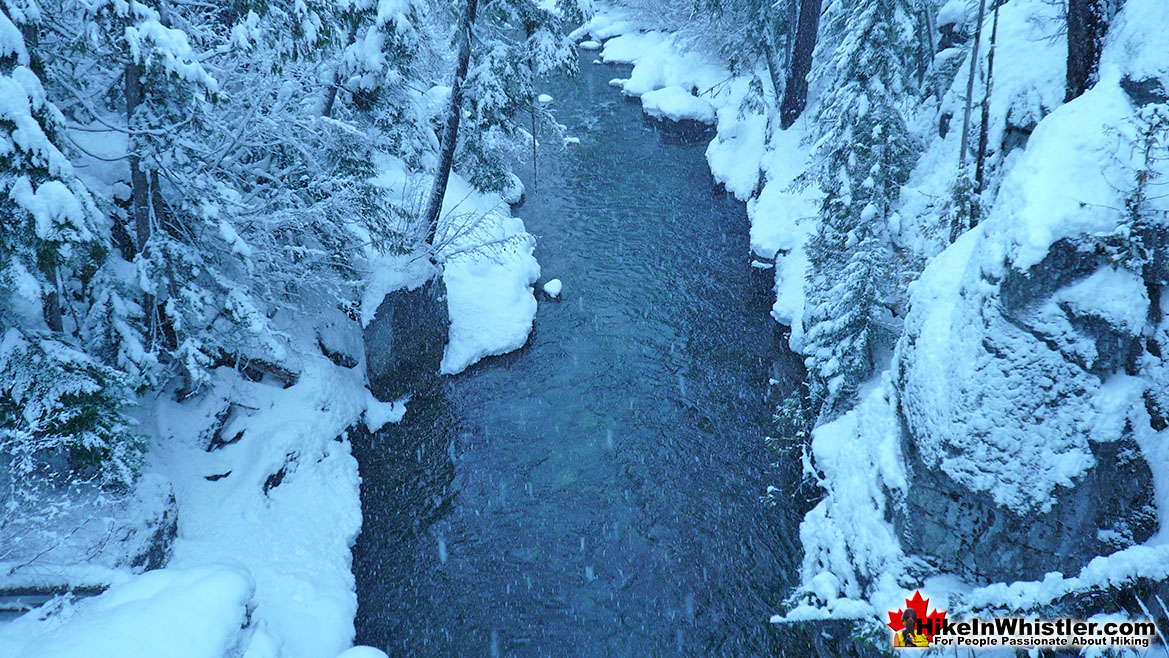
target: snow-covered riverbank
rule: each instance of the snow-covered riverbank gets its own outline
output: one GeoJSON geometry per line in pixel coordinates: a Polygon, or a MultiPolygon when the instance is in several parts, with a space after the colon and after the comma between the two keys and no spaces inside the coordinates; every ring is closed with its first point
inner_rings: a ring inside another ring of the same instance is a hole
{"type": "MultiPolygon", "coordinates": [[[[350,452],[346,429],[361,421],[372,430],[401,419],[407,404],[379,402],[367,390],[361,324],[368,324],[387,292],[421,284],[434,272],[425,254],[385,256],[370,249],[359,325],[338,309],[322,308],[318,317],[286,319],[283,327],[300,357],[283,373],[258,373],[253,381],[232,367],[220,368],[209,390],[193,400],[175,402],[172,391],[142,402],[142,427],[153,439],[143,480],[161,491],[145,502],[165,506],[168,492],[173,492],[172,513],[178,524],[158,539],[171,550],[165,568],[136,575],[130,564],[90,565],[71,578],[113,587],[97,597],[52,603],[48,609],[0,626],[0,654],[28,658],[157,658],[217,658],[230,655],[295,658],[332,658],[352,645],[357,604],[350,550],[362,526],[357,463],[350,452]]],[[[533,256],[533,241],[500,195],[477,192],[455,173],[447,191],[440,237],[451,324],[442,372],[455,374],[483,357],[519,348],[527,338],[536,309],[533,285],[540,272],[533,256]]],[[[66,562],[83,556],[62,554],[18,570],[23,586],[58,586],[66,562]]],[[[385,161],[378,182],[397,196],[416,194],[428,184],[427,177],[407,174],[400,161],[385,161]]]]}

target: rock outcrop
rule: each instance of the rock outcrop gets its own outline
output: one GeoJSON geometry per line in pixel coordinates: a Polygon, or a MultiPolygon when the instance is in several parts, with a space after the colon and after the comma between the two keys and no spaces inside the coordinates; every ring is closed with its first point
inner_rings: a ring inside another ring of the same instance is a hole
{"type": "Polygon", "coordinates": [[[401,289],[387,294],[365,331],[364,339],[370,387],[375,396],[384,401],[391,401],[429,388],[437,378],[448,336],[450,322],[447,305],[445,285],[441,277],[435,277],[415,289],[401,289]]]}

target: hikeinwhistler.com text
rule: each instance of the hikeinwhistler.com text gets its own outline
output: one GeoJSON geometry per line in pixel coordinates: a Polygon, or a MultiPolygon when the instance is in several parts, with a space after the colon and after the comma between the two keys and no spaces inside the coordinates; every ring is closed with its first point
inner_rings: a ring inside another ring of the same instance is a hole
{"type": "Polygon", "coordinates": [[[1064,618],[1043,620],[1018,617],[1005,617],[987,620],[973,619],[954,622],[930,620],[941,628],[929,629],[930,622],[920,623],[927,631],[934,630],[931,644],[938,646],[986,647],[1101,647],[1118,646],[1147,648],[1158,634],[1156,624],[1151,620],[1113,621],[1088,621],[1064,618]]]}

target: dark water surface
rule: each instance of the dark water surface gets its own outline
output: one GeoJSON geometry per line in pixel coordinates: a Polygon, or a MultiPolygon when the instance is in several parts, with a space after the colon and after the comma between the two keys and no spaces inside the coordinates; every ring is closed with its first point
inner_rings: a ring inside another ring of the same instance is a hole
{"type": "Polygon", "coordinates": [[[354,441],[363,479],[364,528],[354,552],[359,602],[357,641],[386,649],[391,656],[777,656],[777,630],[767,623],[791,581],[795,560],[793,510],[765,508],[759,501],[766,487],[780,479],[763,444],[773,404],[764,399],[769,376],[780,380],[771,395],[786,393],[800,366],[780,348],[779,327],[770,318],[770,273],[751,272],[745,207],[715,188],[703,155],[706,141],[663,132],[606,83],[629,69],[590,64],[584,52],[580,78],[547,83],[557,117],[582,144],[564,149],[547,143],[540,152],[538,188],[516,212],[539,239],[536,253],[546,278],[564,279],[562,301],[541,300],[532,337],[523,351],[487,360],[412,402],[405,422],[354,441]]]}

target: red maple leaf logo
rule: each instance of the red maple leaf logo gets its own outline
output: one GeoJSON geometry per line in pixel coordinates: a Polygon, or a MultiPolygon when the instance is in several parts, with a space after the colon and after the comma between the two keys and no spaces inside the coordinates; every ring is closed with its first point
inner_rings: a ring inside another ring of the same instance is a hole
{"type": "MultiPolygon", "coordinates": [[[[907,608],[913,609],[921,623],[919,627],[923,635],[931,641],[935,633],[940,629],[945,617],[945,611],[933,610],[927,614],[929,599],[923,599],[919,591],[915,591],[913,598],[905,600],[907,608]]],[[[904,629],[903,617],[904,609],[899,609],[895,611],[888,611],[889,620],[887,624],[895,633],[904,629]]]]}

